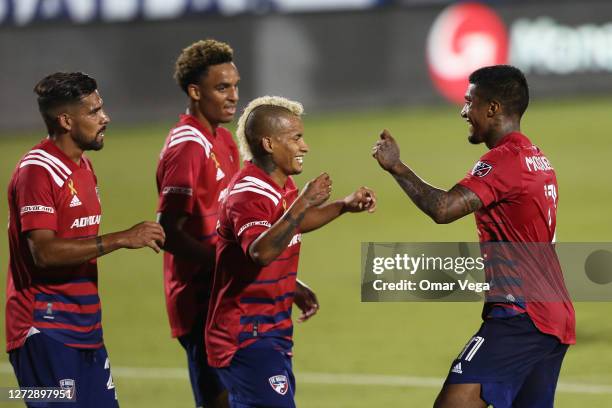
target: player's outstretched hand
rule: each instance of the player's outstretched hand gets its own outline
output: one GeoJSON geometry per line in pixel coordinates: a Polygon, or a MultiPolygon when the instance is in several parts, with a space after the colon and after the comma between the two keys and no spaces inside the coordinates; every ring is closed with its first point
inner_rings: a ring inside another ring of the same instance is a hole
{"type": "Polygon", "coordinates": [[[381,132],[380,138],[372,148],[372,154],[382,168],[387,171],[392,171],[394,167],[401,163],[400,158],[400,151],[399,146],[386,128],[381,132]]]}
{"type": "Polygon", "coordinates": [[[165,234],[163,229],[159,223],[149,221],[145,221],[135,225],[129,229],[121,232],[121,243],[124,248],[135,249],[142,248],[146,246],[152,248],[155,252],[159,253],[165,242],[165,234]]]}
{"type": "Polygon", "coordinates": [[[344,210],[350,212],[361,212],[366,210],[370,213],[374,212],[376,208],[376,197],[374,191],[366,187],[360,187],[360,188],[348,196],[344,198],[344,210]]]}
{"type": "Polygon", "coordinates": [[[302,282],[298,280],[296,284],[296,291],[294,297],[294,302],[302,312],[298,319],[298,322],[303,322],[307,320],[317,313],[319,309],[319,303],[316,294],[312,290],[312,289],[302,282]]]}
{"type": "Polygon", "coordinates": [[[332,181],[327,173],[323,173],[307,183],[300,196],[305,200],[308,207],[315,207],[321,205],[330,198],[332,181]]]}

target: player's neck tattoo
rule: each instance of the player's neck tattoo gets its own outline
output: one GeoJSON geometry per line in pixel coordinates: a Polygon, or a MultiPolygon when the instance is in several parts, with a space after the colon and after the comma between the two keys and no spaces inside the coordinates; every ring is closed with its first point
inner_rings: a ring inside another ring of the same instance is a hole
{"type": "Polygon", "coordinates": [[[275,164],[272,159],[269,155],[262,158],[255,158],[253,159],[253,163],[258,167],[265,171],[268,175],[272,174],[277,168],[276,164],[275,164]]]}

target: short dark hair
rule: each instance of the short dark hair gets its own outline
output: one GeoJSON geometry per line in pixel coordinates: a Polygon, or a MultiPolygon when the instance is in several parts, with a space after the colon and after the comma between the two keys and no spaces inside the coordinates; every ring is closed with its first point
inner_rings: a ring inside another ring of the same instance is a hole
{"type": "Polygon", "coordinates": [[[39,109],[50,132],[55,125],[56,119],[53,113],[55,109],[62,106],[79,102],[81,99],[89,95],[97,89],[97,81],[85,73],[79,72],[58,72],[47,76],[38,82],[34,87],[34,91],[38,96],[37,100],[39,109]]]}
{"type": "Polygon", "coordinates": [[[174,78],[182,89],[186,94],[188,85],[198,83],[202,75],[207,73],[209,66],[232,62],[233,60],[233,49],[226,43],[212,39],[207,39],[198,41],[183,49],[175,64],[175,69],[174,78]]]}
{"type": "Polygon", "coordinates": [[[528,106],[529,102],[529,91],[527,82],[525,76],[518,68],[508,65],[495,65],[481,68],[473,72],[469,77],[469,83],[476,85],[478,88],[479,96],[489,100],[497,99],[508,112],[522,117],[528,106]]]}

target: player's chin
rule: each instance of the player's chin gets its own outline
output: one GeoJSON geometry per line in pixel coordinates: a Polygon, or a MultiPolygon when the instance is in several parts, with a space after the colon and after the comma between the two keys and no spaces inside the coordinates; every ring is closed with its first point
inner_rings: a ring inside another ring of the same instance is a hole
{"type": "Polygon", "coordinates": [[[292,164],[286,169],[288,169],[287,174],[290,175],[297,175],[302,173],[303,169],[303,165],[297,164],[292,164]]]}
{"type": "Polygon", "coordinates": [[[228,123],[233,121],[235,117],[236,110],[234,109],[223,109],[217,113],[218,119],[219,117],[218,121],[221,123],[228,123]]]}
{"type": "Polygon", "coordinates": [[[102,149],[104,146],[104,138],[102,135],[98,135],[92,142],[90,145],[90,150],[98,151],[102,149]]]}
{"type": "Polygon", "coordinates": [[[469,143],[476,145],[482,143],[482,141],[476,134],[472,133],[468,135],[468,139],[469,143]]]}

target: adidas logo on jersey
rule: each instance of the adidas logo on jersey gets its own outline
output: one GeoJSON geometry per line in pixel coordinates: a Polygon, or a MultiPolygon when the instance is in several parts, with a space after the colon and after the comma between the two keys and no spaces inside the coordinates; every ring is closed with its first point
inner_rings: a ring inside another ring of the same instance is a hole
{"type": "Polygon", "coordinates": [[[459,374],[462,374],[462,371],[461,362],[458,362],[451,370],[451,372],[459,374]]]}
{"type": "Polygon", "coordinates": [[[73,195],[72,199],[69,206],[72,207],[76,207],[82,205],[82,204],[77,195],[73,195]]]}

